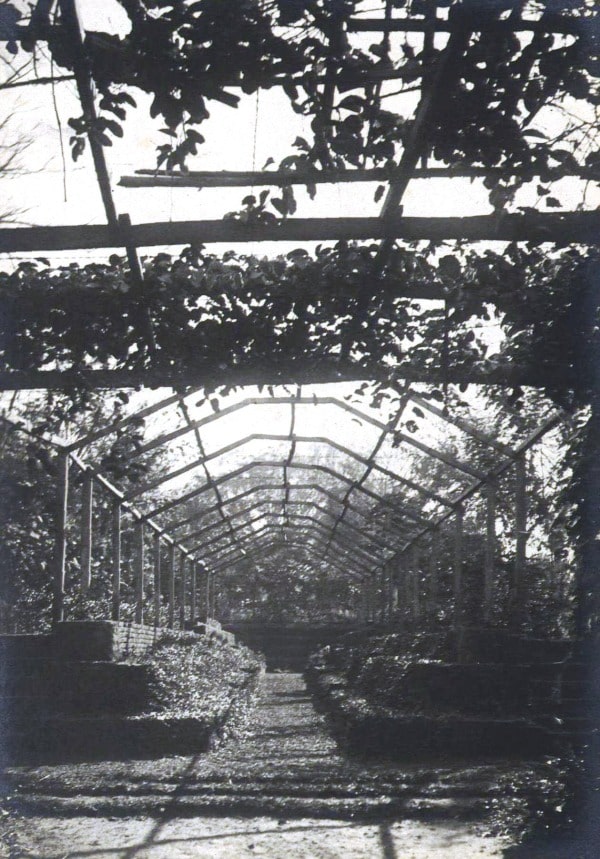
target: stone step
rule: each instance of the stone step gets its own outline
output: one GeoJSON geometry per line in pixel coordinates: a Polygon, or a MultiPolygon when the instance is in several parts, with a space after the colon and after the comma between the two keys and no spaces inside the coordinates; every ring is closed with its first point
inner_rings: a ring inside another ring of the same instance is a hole
{"type": "Polygon", "coordinates": [[[348,750],[361,755],[380,755],[398,760],[416,760],[465,758],[471,759],[483,756],[496,756],[510,758],[526,755],[535,756],[550,750],[552,746],[544,729],[525,719],[468,717],[459,715],[435,716],[373,713],[370,717],[349,718],[341,730],[342,741],[348,750]]]}
{"type": "Polygon", "coordinates": [[[0,637],[0,661],[4,663],[11,658],[32,657],[47,657],[52,655],[53,649],[53,636],[50,634],[2,634],[0,637]]]}
{"type": "MultiPolygon", "coordinates": [[[[296,818],[316,817],[354,820],[358,817],[364,820],[387,819],[392,815],[415,819],[467,819],[480,817],[487,807],[487,797],[432,798],[421,796],[329,797],[274,795],[267,792],[260,795],[240,793],[220,796],[211,793],[191,795],[181,791],[177,796],[175,808],[179,817],[208,813],[247,816],[269,815],[296,818]]],[[[94,798],[94,814],[106,817],[154,815],[164,812],[166,796],[123,796],[94,798]]],[[[81,812],[86,797],[47,797],[33,794],[18,801],[21,813],[71,816],[81,812]]]]}
{"type": "Polygon", "coordinates": [[[23,699],[25,707],[27,700],[37,698],[52,712],[135,712],[147,704],[153,675],[147,666],[107,662],[80,662],[49,659],[24,658],[11,660],[5,665],[0,682],[0,698],[12,700],[23,699]]]}
{"type": "Polygon", "coordinates": [[[24,722],[10,724],[0,734],[0,759],[3,764],[22,765],[69,761],[122,760],[137,758],[150,758],[168,755],[183,755],[204,752],[209,749],[216,730],[198,718],[163,718],[159,715],[136,717],[102,716],[75,717],[62,715],[42,717],[24,722]]]}

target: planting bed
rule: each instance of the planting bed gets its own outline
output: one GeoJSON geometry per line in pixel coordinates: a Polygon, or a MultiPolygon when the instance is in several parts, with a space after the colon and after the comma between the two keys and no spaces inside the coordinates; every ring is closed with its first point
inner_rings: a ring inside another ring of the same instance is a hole
{"type": "MultiPolygon", "coordinates": [[[[168,633],[151,650],[143,664],[105,663],[52,663],[53,676],[60,674],[60,685],[65,694],[15,700],[21,709],[27,703],[26,711],[15,710],[4,735],[6,760],[20,763],[65,760],[120,759],[203,752],[244,721],[255,696],[263,664],[249,649],[232,646],[213,637],[200,637],[194,634],[168,633]],[[119,696],[107,695],[106,672],[128,679],[132,671],[139,683],[118,682],[119,696]],[[86,682],[82,687],[79,676],[82,672],[86,682]]],[[[40,661],[42,679],[50,677],[48,667],[40,661]]]]}
{"type": "Polygon", "coordinates": [[[350,638],[344,643],[324,648],[312,658],[306,672],[307,682],[319,706],[328,713],[333,731],[347,750],[364,754],[382,754],[403,759],[417,759],[490,755],[505,756],[535,755],[557,750],[556,738],[546,730],[560,700],[566,671],[572,678],[577,667],[564,662],[538,661],[510,661],[514,647],[504,650],[504,662],[494,653],[494,661],[476,662],[472,653],[464,652],[465,662],[456,662],[454,642],[430,635],[410,640],[401,634],[382,634],[364,638],[350,638]]]}

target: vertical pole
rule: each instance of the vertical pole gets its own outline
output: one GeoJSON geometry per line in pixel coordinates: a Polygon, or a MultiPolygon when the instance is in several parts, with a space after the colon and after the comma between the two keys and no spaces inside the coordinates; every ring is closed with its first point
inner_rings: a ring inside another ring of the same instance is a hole
{"type": "Polygon", "coordinates": [[[493,604],[496,541],[496,485],[492,482],[488,482],[485,489],[486,509],[486,532],[484,566],[484,588],[483,599],[484,619],[486,623],[490,621],[492,602],[493,604]]]}
{"type": "Polygon", "coordinates": [[[455,607],[454,617],[456,628],[460,627],[462,618],[463,610],[463,532],[464,510],[462,505],[457,505],[455,515],[455,530],[454,553],[453,578],[453,588],[455,607]]]}
{"type": "Polygon", "coordinates": [[[81,517],[81,575],[80,588],[82,593],[86,593],[89,589],[91,585],[92,532],[93,502],[93,475],[91,471],[86,471],[84,476],[82,506],[81,517]]]}
{"type": "Polygon", "coordinates": [[[440,533],[438,528],[431,530],[430,541],[429,576],[430,576],[429,590],[430,604],[430,613],[432,617],[436,618],[439,598],[439,572],[438,567],[439,561],[440,533]]]}
{"type": "Polygon", "coordinates": [[[114,500],[112,510],[112,620],[117,622],[120,618],[120,600],[121,578],[121,505],[119,501],[114,500]]]}
{"type": "Polygon", "coordinates": [[[420,561],[420,548],[417,543],[414,543],[412,551],[411,577],[412,581],[412,612],[414,620],[417,621],[420,619],[420,561]]]}
{"type": "Polygon", "coordinates": [[[197,565],[193,558],[190,562],[191,567],[190,571],[191,575],[191,586],[190,609],[190,624],[193,630],[196,620],[196,611],[197,589],[197,565]]]}
{"type": "Polygon", "coordinates": [[[180,575],[180,628],[183,632],[185,628],[186,596],[186,556],[182,550],[180,550],[180,561],[179,563],[180,575]]]}
{"type": "Polygon", "coordinates": [[[412,565],[410,555],[407,553],[403,555],[404,561],[403,565],[404,591],[404,600],[406,608],[405,613],[406,619],[412,622],[414,619],[413,608],[414,610],[413,599],[414,591],[412,577],[412,565]]]}
{"type": "Polygon", "coordinates": [[[54,586],[52,613],[53,623],[63,622],[64,618],[64,607],[66,560],[68,508],[69,478],[69,455],[65,452],[60,454],[58,476],[57,494],[58,498],[55,555],[54,586]]]}
{"type": "Polygon", "coordinates": [[[157,532],[154,533],[154,610],[154,626],[157,627],[160,625],[161,594],[161,547],[160,534],[157,532]]]}
{"type": "Polygon", "coordinates": [[[175,549],[174,544],[170,543],[169,546],[169,562],[168,560],[169,570],[168,611],[168,625],[170,629],[174,629],[175,601],[175,549]]]}
{"type": "Polygon", "coordinates": [[[379,617],[381,624],[385,623],[386,615],[386,570],[384,565],[381,570],[380,579],[380,604],[379,617]]]}
{"type": "Polygon", "coordinates": [[[515,462],[516,487],[515,492],[515,524],[516,538],[514,572],[512,586],[511,601],[516,624],[522,618],[525,595],[523,591],[523,581],[526,559],[527,531],[527,463],[525,454],[521,454],[515,462]]]}
{"type": "Polygon", "coordinates": [[[216,596],[215,577],[214,573],[210,572],[211,587],[210,591],[211,593],[211,617],[214,619],[216,616],[216,596]]]}
{"type": "Polygon", "coordinates": [[[143,521],[138,521],[135,526],[137,549],[135,560],[136,565],[135,572],[135,623],[143,624],[144,581],[144,575],[145,557],[144,548],[145,526],[143,521]]]}

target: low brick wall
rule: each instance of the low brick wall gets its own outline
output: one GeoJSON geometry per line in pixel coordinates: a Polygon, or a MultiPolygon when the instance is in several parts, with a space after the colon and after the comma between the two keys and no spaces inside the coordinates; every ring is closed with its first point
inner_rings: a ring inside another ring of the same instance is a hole
{"type": "Polygon", "coordinates": [[[142,655],[150,649],[153,645],[167,630],[161,627],[155,627],[122,621],[118,622],[108,621],[69,621],[57,624],[54,634],[54,653],[58,658],[91,661],[113,661],[142,655]]]}

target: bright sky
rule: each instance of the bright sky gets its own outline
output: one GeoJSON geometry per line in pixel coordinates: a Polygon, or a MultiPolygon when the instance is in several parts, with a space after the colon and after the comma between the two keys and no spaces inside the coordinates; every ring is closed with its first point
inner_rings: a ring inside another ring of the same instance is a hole
{"type": "MultiPolygon", "coordinates": [[[[104,223],[105,218],[88,150],[75,164],[70,157],[68,118],[78,115],[78,103],[74,81],[54,86],[42,86],[4,91],[0,117],[12,115],[6,135],[15,140],[22,138],[30,142],[22,157],[19,175],[8,183],[4,182],[6,198],[24,211],[23,220],[35,224],[104,223]],[[60,125],[65,156],[62,161],[60,125]]],[[[198,170],[261,169],[270,156],[278,161],[294,151],[291,144],[298,135],[310,138],[311,134],[306,118],[293,113],[282,90],[275,88],[257,95],[243,96],[236,110],[215,102],[209,102],[211,117],[201,128],[206,140],[198,156],[189,161],[189,168],[198,170]]],[[[119,178],[141,168],[154,168],[156,146],[167,139],[156,131],[162,123],[148,119],[149,97],[138,93],[139,110],[130,112],[122,140],[115,139],[112,147],[105,149],[118,213],[129,213],[134,223],[161,220],[213,219],[240,208],[241,199],[249,192],[243,189],[127,189],[117,186],[119,178]]],[[[490,214],[487,192],[479,180],[454,179],[450,180],[412,180],[403,202],[405,216],[490,214]]],[[[377,183],[353,187],[348,184],[319,187],[315,202],[310,200],[303,187],[297,188],[298,216],[377,216],[380,206],[373,198],[377,183]]],[[[114,0],[79,0],[80,14],[85,27],[122,33],[128,19],[114,0]]],[[[563,181],[552,190],[566,209],[574,209],[583,199],[584,183],[563,181]]],[[[411,113],[415,105],[416,93],[388,99],[387,105],[411,113]]],[[[520,193],[518,205],[537,205],[534,187],[520,193]]],[[[353,37],[365,49],[376,38],[373,33],[353,37]]],[[[587,207],[600,203],[597,191],[588,188],[587,207]]],[[[563,121],[554,110],[545,117],[549,127],[563,121]]],[[[260,253],[284,251],[284,245],[262,246],[260,253]]],[[[17,66],[27,58],[22,50],[14,59],[17,66]]],[[[84,250],[77,255],[83,259],[95,253],[84,250]]],[[[38,66],[38,74],[51,73],[51,69],[38,66]]],[[[71,260],[74,254],[57,255],[71,260]]],[[[579,111],[578,105],[569,105],[569,109],[579,111]]]]}

